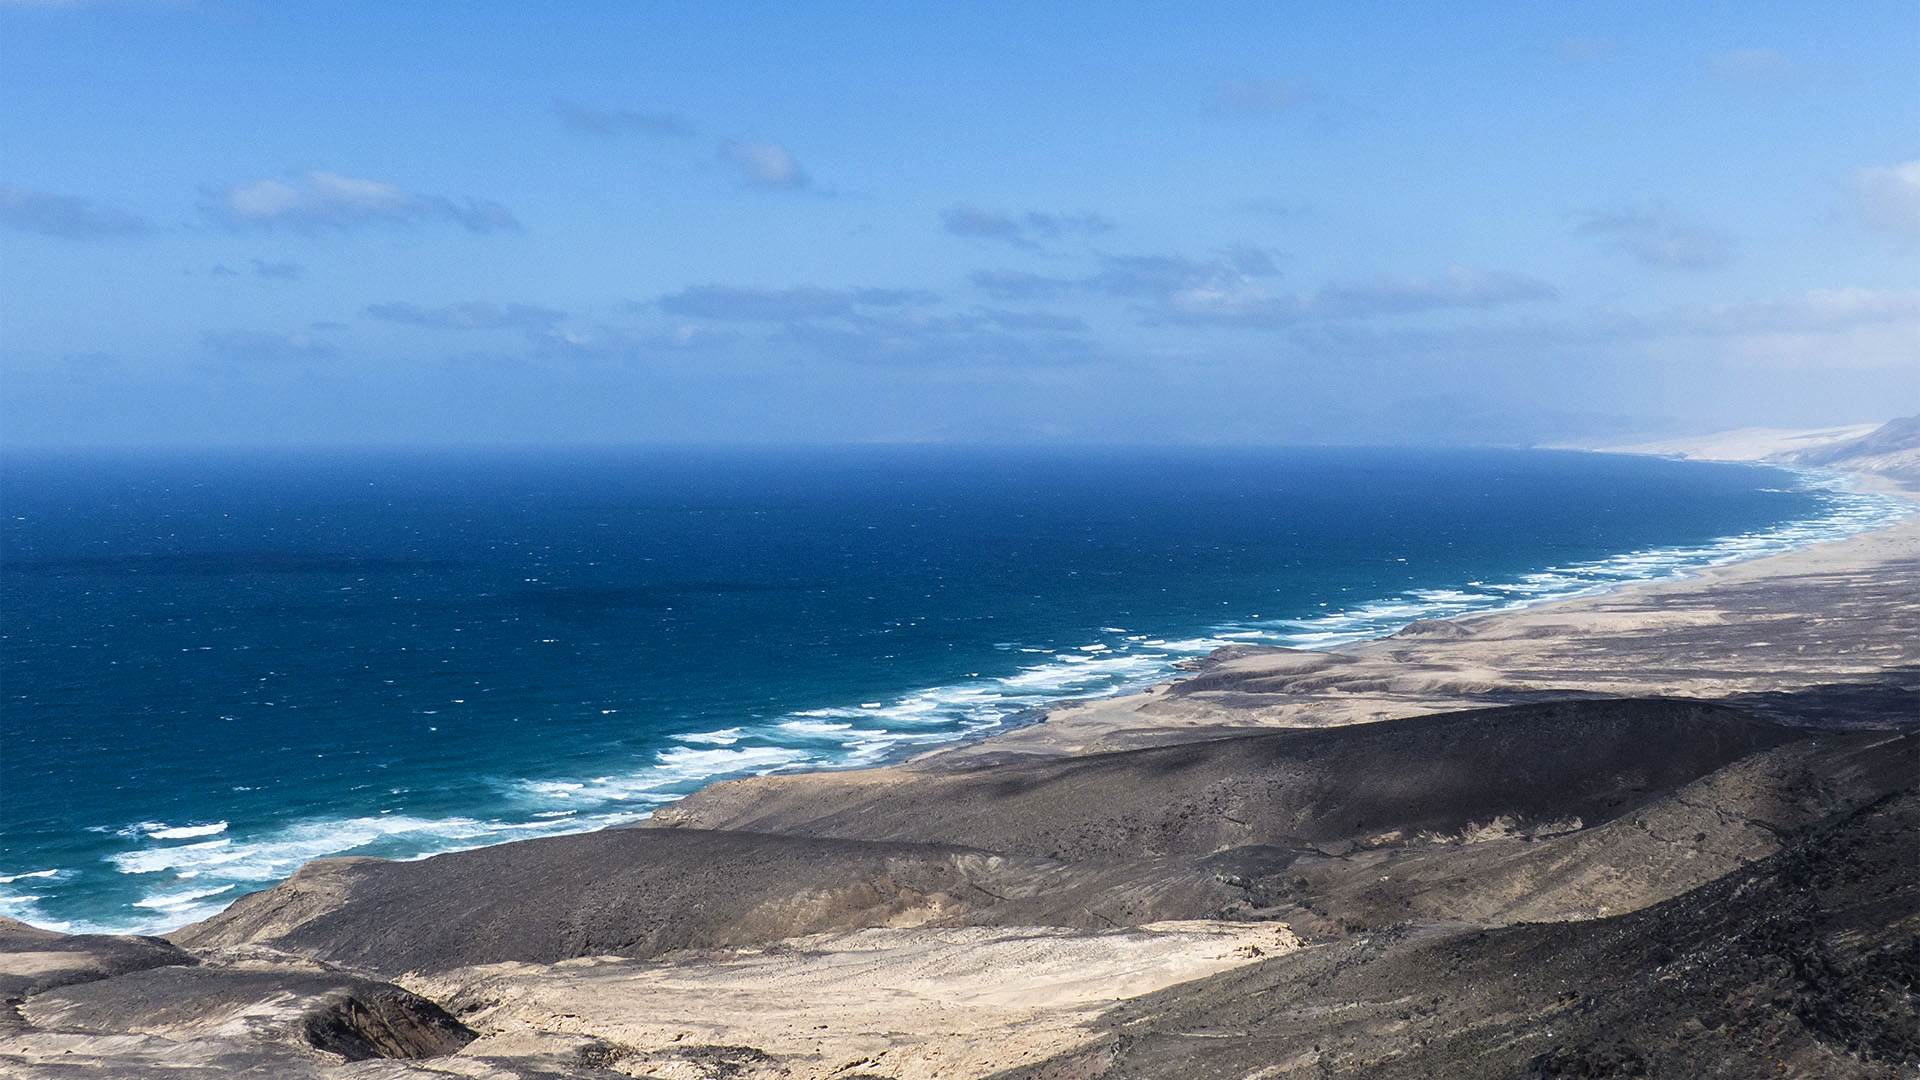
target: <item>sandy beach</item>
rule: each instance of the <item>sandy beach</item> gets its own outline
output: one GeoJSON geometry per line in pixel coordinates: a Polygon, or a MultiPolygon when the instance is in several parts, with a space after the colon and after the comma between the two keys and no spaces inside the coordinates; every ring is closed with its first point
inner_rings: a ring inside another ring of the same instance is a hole
{"type": "MultiPolygon", "coordinates": [[[[1388,638],[1323,650],[1250,649],[1217,657],[1198,675],[1139,694],[1068,706],[1049,714],[1047,723],[923,757],[922,764],[1019,753],[1079,753],[1124,748],[1191,736],[1188,729],[1339,725],[1570,694],[1734,699],[1767,713],[1839,725],[1853,719],[1839,703],[1848,688],[1920,663],[1920,516],[1894,526],[1805,549],[1709,569],[1684,580],[1631,585],[1607,593],[1445,622],[1417,623],[1388,638]]],[[[1914,490],[1883,482],[1882,490],[1915,499],[1914,490]]],[[[1871,709],[1858,721],[1877,723],[1871,709]]]]}
{"type": "MultiPolygon", "coordinates": [[[[1043,722],[880,769],[763,777],[716,784],[658,812],[644,828],[531,841],[406,863],[327,859],[168,940],[47,935],[15,924],[0,935],[12,1017],[0,1031],[0,1072],[53,1077],[77,1061],[129,1076],[215,1075],[241,1064],[279,1076],[810,1078],[1456,1075],[1725,1075],[1896,1076],[1914,1056],[1911,929],[1920,923],[1920,858],[1911,845],[1920,693],[1920,516],[1844,540],[1538,607],[1410,626],[1390,637],[1322,651],[1229,647],[1180,680],[1131,695],[1056,708],[1043,722]]],[[[1647,450],[1761,456],[1858,440],[1872,429],[1834,429],[1647,450]]],[[[1917,498],[1898,470],[1866,476],[1880,491],[1917,498]]]]}

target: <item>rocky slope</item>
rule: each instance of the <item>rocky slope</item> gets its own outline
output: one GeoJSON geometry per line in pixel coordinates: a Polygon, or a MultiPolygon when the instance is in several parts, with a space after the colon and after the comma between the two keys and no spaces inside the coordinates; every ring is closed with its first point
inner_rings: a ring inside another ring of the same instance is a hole
{"type": "Polygon", "coordinates": [[[1916,873],[1920,798],[1909,792],[1877,801],[1802,835],[1785,850],[1675,899],[1633,914],[1589,921],[1490,929],[1416,921],[1188,983],[1121,1005],[1101,1021],[1106,1038],[1070,1054],[1002,1075],[1004,1080],[1344,1076],[1377,1078],[1706,1077],[1905,1077],[1920,1058],[1920,873],[1916,873]]]}
{"type": "Polygon", "coordinates": [[[1920,415],[1892,420],[1865,435],[1810,448],[1788,451],[1776,456],[1778,460],[1788,463],[1885,474],[1911,482],[1920,482],[1920,415]]]}
{"type": "Polygon", "coordinates": [[[284,956],[262,954],[204,958],[156,938],[56,934],[10,920],[0,920],[0,990],[6,997],[0,1019],[0,1075],[70,1075],[80,1070],[121,1077],[188,1078],[246,1074],[295,1077],[326,1074],[343,1062],[440,1057],[455,1053],[476,1036],[434,1002],[389,983],[284,956]]]}
{"type": "Polygon", "coordinates": [[[749,781],[708,789],[654,827],[526,841],[410,862],[326,859],[171,940],[61,936],[14,924],[0,934],[9,1015],[0,1039],[0,1073],[52,1077],[83,1064],[119,1075],[332,1076],[355,1060],[361,1075],[760,1077],[853,1076],[984,1075],[1026,1057],[1029,1077],[1325,1075],[1684,1075],[1702,1060],[1809,1075],[1881,1076],[1915,1049],[1883,1028],[1911,1013],[1917,857],[1911,841],[1920,741],[1908,716],[1875,730],[1823,731],[1779,725],[1727,707],[1673,700],[1598,700],[1507,707],[1341,728],[1286,731],[1070,759],[749,781]]]}

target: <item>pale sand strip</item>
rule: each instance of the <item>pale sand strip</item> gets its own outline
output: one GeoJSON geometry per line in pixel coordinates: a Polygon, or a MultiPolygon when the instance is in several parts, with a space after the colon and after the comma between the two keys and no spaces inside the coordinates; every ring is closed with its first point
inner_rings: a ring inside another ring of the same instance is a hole
{"type": "Polygon", "coordinates": [[[404,980],[416,992],[443,1000],[479,998],[493,1004],[464,1019],[486,1034],[452,1060],[550,1054],[569,1037],[608,1039],[638,1052],[616,1063],[619,1071],[671,1080],[708,1080],[716,1076],[792,1078],[871,1075],[903,1080],[975,1077],[1046,1058],[1096,1038],[1087,1023],[1116,1002],[1301,947],[1282,924],[1184,921],[1095,933],[1041,927],[866,930],[788,939],[775,946],[672,961],[590,958],[553,965],[502,964],[404,980]]]}
{"type": "Polygon", "coordinates": [[[1555,448],[1678,457],[1695,460],[1730,461],[1760,461],[1865,436],[1878,429],[1881,424],[1867,423],[1819,429],[1799,429],[1752,427],[1694,436],[1683,436],[1605,445],[1568,445],[1555,448]]]}

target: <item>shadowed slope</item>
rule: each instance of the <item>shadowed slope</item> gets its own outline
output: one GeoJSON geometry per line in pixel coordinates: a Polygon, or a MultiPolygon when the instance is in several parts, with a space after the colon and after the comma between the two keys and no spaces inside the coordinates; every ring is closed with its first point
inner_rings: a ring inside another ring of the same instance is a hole
{"type": "Polygon", "coordinates": [[[955,774],[911,769],[748,779],[713,785],[656,813],[650,825],[752,830],[794,835],[953,843],[999,851],[1068,859],[1209,853],[1240,845],[1352,845],[1385,833],[1453,833],[1495,820],[1603,822],[1739,758],[1802,736],[1730,709],[1681,700],[1605,700],[1489,709],[1328,729],[1295,730],[1034,763],[1012,763],[955,774]]]}
{"type": "Polygon", "coordinates": [[[408,862],[365,859],[315,861],[278,887],[243,898],[220,915],[172,934],[173,941],[193,948],[254,943],[389,974],[507,961],[546,963],[590,955],[652,956],[677,950],[754,944],[800,935],[875,926],[1015,924],[1097,927],[1213,915],[1242,902],[1242,894],[1204,867],[1166,860],[1072,864],[1034,858],[1009,858],[952,846],[807,839],[743,833],[628,829],[517,842],[408,862]]]}
{"type": "Polygon", "coordinates": [[[1425,913],[1485,920],[1583,917],[1659,901],[1778,848],[1776,834],[1887,790],[1914,741],[1878,733],[1787,743],[1796,733],[1721,708],[1655,700],[1530,706],[1330,730],[1296,731],[1047,763],[994,766],[957,774],[915,770],[799,776],[791,783],[730,785],[738,792],[773,791],[745,826],[870,832],[872,840],[705,829],[629,829],[533,840],[401,863],[370,859],[318,860],[277,888],[243,898],[220,915],[171,936],[189,947],[258,944],[389,974],[506,961],[547,963],[591,954],[642,957],[871,926],[1043,925],[1090,928],[1192,918],[1287,919],[1308,933],[1336,935],[1425,913]],[[1795,788],[1813,774],[1827,777],[1825,794],[1795,788]],[[931,835],[972,839],[973,844],[915,842],[931,835]]]}
{"type": "Polygon", "coordinates": [[[163,966],[196,964],[195,958],[160,938],[127,935],[68,935],[42,929],[12,919],[0,918],[0,1000],[11,1002],[42,991],[163,966]]]}
{"type": "Polygon", "coordinates": [[[1890,798],[1807,835],[1784,851],[1695,891],[1635,914],[1593,921],[1484,930],[1423,923],[1290,955],[1182,985],[1121,1005],[1103,1020],[1111,1035],[1099,1046],[1004,1075],[1005,1080],[1342,1076],[1379,1078],[1702,1077],[1897,1077],[1920,1061],[1920,851],[1920,798],[1910,793],[1890,798]]]}

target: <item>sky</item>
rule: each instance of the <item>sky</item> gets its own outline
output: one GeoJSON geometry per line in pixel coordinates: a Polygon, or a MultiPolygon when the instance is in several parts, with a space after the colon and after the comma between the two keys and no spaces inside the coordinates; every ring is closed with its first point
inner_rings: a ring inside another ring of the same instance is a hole
{"type": "Polygon", "coordinates": [[[0,445],[11,447],[488,444],[1070,444],[1539,443],[1728,428],[1862,423],[1920,410],[1920,5],[1895,2],[1277,3],[438,3],[0,0],[0,445]]]}

